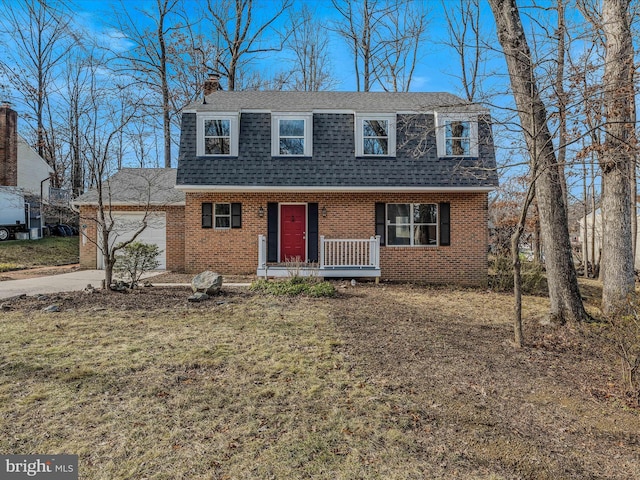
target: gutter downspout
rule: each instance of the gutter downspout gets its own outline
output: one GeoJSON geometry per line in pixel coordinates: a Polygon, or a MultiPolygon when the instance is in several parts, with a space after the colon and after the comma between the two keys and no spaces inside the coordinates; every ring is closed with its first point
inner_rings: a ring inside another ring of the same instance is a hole
{"type": "Polygon", "coordinates": [[[43,204],[44,206],[43,199],[43,190],[44,182],[49,181],[50,181],[51,177],[49,175],[47,178],[43,179],[40,183],[40,238],[44,238],[44,219],[45,221],[44,211],[43,204]]]}

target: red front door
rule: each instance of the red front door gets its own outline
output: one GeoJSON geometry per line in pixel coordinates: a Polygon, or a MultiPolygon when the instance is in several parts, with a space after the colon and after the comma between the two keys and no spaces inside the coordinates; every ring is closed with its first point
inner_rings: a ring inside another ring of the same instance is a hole
{"type": "Polygon", "coordinates": [[[281,205],[280,218],[280,262],[293,261],[306,261],[306,205],[281,205]]]}

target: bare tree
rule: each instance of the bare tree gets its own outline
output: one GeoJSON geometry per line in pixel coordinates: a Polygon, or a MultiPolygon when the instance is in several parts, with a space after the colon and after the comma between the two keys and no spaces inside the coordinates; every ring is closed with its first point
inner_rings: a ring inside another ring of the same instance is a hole
{"type": "Polygon", "coordinates": [[[242,70],[258,55],[282,50],[289,33],[285,32],[276,36],[271,32],[273,41],[269,41],[267,33],[292,5],[292,0],[282,0],[276,5],[270,4],[270,13],[260,17],[254,14],[254,0],[208,0],[206,4],[208,19],[212,25],[217,47],[216,58],[210,60],[213,64],[213,72],[227,79],[227,90],[237,90],[242,88],[238,81],[242,70]],[[258,23],[254,22],[257,17],[263,19],[258,23]]]}
{"type": "Polygon", "coordinates": [[[455,3],[442,0],[449,39],[448,44],[455,52],[460,65],[460,80],[465,94],[465,98],[471,102],[477,101],[480,85],[479,79],[480,69],[486,49],[482,45],[479,0],[459,0],[455,3]]]}
{"type": "MultiPolygon", "coordinates": [[[[146,213],[142,222],[132,238],[127,242],[115,244],[113,239],[117,226],[112,214],[110,189],[113,188],[107,180],[109,176],[115,169],[112,161],[118,135],[140,112],[142,100],[131,99],[126,105],[126,111],[122,112],[112,99],[123,87],[111,84],[99,74],[104,67],[104,59],[90,55],[84,66],[88,76],[88,84],[85,91],[87,108],[82,118],[81,134],[83,138],[83,155],[88,174],[96,196],[96,214],[80,220],[94,223],[98,234],[96,245],[104,257],[105,284],[107,288],[111,285],[117,252],[127,244],[135,240],[147,226],[146,213]]],[[[150,192],[140,192],[141,195],[150,195],[150,192]]]]}
{"type": "Polygon", "coordinates": [[[0,58],[0,73],[20,96],[36,124],[35,141],[37,153],[50,164],[56,173],[52,183],[59,188],[64,180],[54,154],[56,147],[49,144],[52,133],[46,117],[51,91],[59,74],[65,58],[77,40],[70,28],[70,15],[65,4],[61,1],[48,3],[40,0],[2,0],[3,13],[0,17],[0,30],[4,37],[3,54],[0,58]]]}
{"type": "Polygon", "coordinates": [[[568,320],[581,321],[587,317],[578,288],[576,273],[573,265],[566,210],[560,185],[560,171],[558,166],[551,135],[547,122],[547,113],[539,92],[530,51],[518,10],[514,0],[490,0],[490,5],[496,22],[498,37],[503,50],[509,72],[513,94],[530,156],[531,170],[538,175],[535,186],[540,218],[542,237],[546,248],[545,255],[551,304],[550,315],[552,320],[563,322],[568,320]]]}
{"type": "Polygon", "coordinates": [[[401,91],[409,90],[413,74],[426,25],[426,11],[423,3],[406,0],[332,0],[332,5],[341,18],[333,25],[333,30],[345,39],[351,51],[356,78],[357,91],[370,91],[376,82],[386,90],[401,91]]]}
{"type": "Polygon", "coordinates": [[[316,91],[327,90],[335,85],[330,70],[330,64],[329,45],[327,31],[320,21],[316,20],[313,13],[305,4],[299,11],[291,11],[289,16],[290,26],[292,33],[286,45],[286,49],[293,54],[293,90],[302,91],[316,91]]]}
{"type": "Polygon", "coordinates": [[[381,54],[376,60],[378,65],[374,70],[376,79],[385,91],[409,91],[418,60],[418,55],[424,39],[424,35],[427,25],[427,17],[426,2],[398,2],[394,7],[389,9],[389,13],[385,16],[375,40],[383,47],[381,54]]]}
{"type": "Polygon", "coordinates": [[[149,23],[146,28],[142,26],[139,17],[133,17],[122,0],[116,14],[117,28],[126,35],[128,40],[134,43],[134,47],[130,50],[118,53],[119,59],[122,63],[118,70],[129,75],[143,88],[148,88],[157,95],[157,101],[153,101],[148,105],[152,113],[161,112],[162,121],[164,162],[165,168],[170,168],[172,163],[171,119],[175,111],[171,98],[172,94],[171,82],[172,68],[177,68],[173,63],[178,58],[169,54],[173,48],[168,43],[171,39],[174,32],[183,29],[184,25],[177,21],[183,18],[180,14],[181,0],[155,0],[153,12],[143,9],[139,10],[139,14],[145,16],[149,23]]]}

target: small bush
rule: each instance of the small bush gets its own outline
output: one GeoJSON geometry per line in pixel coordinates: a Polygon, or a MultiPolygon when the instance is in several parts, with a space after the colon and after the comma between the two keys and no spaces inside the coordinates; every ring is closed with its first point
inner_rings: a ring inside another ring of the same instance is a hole
{"type": "MultiPolygon", "coordinates": [[[[547,288],[547,283],[543,266],[540,263],[524,261],[521,265],[521,271],[522,293],[530,295],[546,295],[548,291],[547,288]]],[[[513,268],[511,258],[503,255],[494,258],[492,264],[493,272],[489,277],[489,286],[496,291],[508,292],[512,291],[514,286],[513,279],[513,268]]]]}
{"type": "Polygon", "coordinates": [[[318,282],[317,279],[308,279],[296,276],[282,281],[270,281],[263,279],[259,279],[252,283],[250,290],[263,293],[279,296],[290,296],[307,295],[313,297],[330,297],[335,295],[335,289],[332,283],[326,282],[318,282]]]}
{"type": "Polygon", "coordinates": [[[140,242],[133,242],[123,247],[118,253],[114,267],[114,271],[123,275],[124,279],[129,282],[131,288],[135,287],[144,273],[157,268],[159,264],[158,257],[161,251],[157,245],[140,242]]]}

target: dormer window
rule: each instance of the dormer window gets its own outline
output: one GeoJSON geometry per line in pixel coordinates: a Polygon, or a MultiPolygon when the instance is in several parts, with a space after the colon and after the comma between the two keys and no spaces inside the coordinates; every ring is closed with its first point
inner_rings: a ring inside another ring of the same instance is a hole
{"type": "Polygon", "coordinates": [[[356,156],[395,156],[396,152],[396,123],[395,114],[380,114],[376,115],[356,115],[356,156]]]}
{"type": "Polygon", "coordinates": [[[287,114],[274,114],[272,117],[272,156],[312,156],[312,114],[299,115],[287,114]]]}
{"type": "Polygon", "coordinates": [[[198,137],[197,156],[238,156],[238,114],[200,114],[198,117],[197,131],[198,137]]]}
{"type": "Polygon", "coordinates": [[[475,116],[466,114],[444,114],[442,115],[437,115],[437,140],[438,156],[443,157],[478,157],[478,134],[477,119],[475,116]]]}

